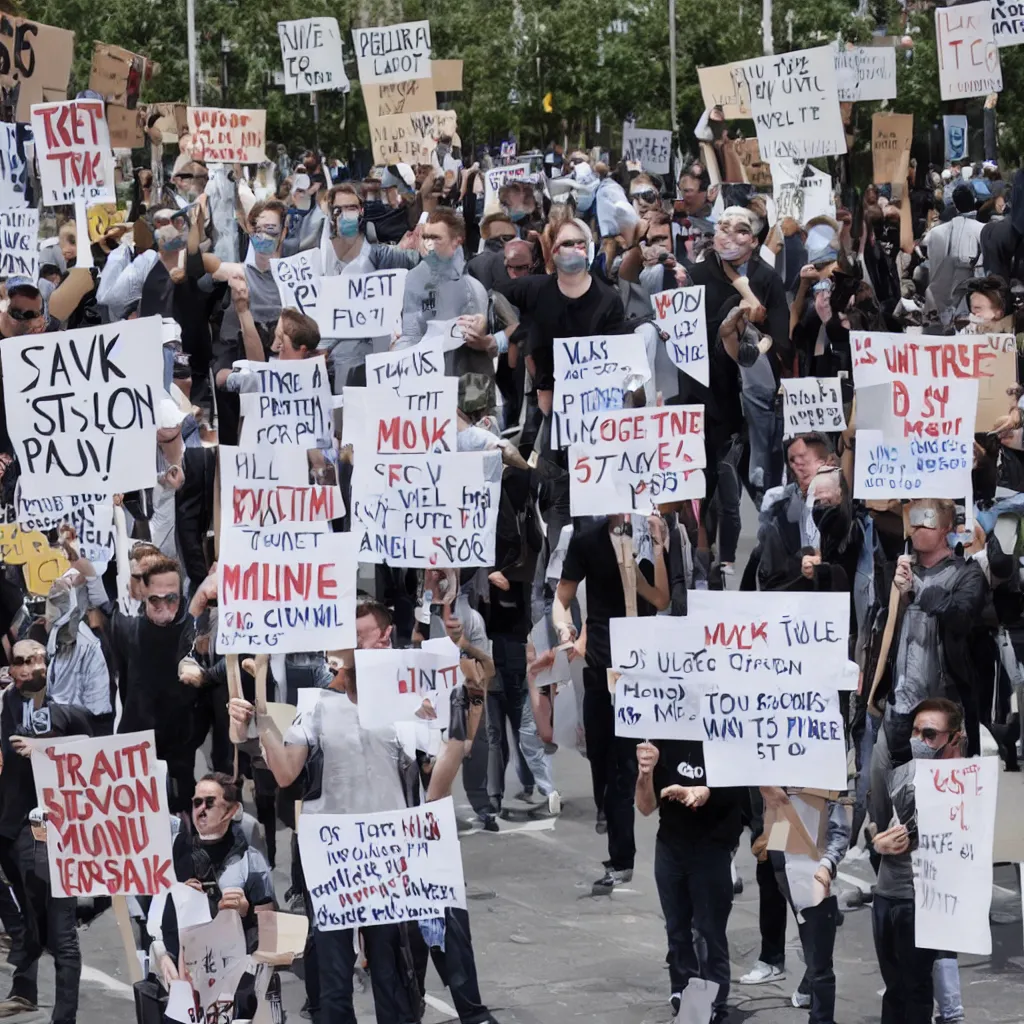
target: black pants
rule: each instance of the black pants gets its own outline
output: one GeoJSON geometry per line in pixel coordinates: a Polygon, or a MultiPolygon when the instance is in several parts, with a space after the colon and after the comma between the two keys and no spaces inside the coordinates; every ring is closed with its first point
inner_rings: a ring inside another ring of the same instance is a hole
{"type": "MultiPolygon", "coordinates": [[[[399,933],[397,924],[385,924],[362,928],[361,932],[370,972],[377,1024],[411,1024],[418,1018],[411,1006],[408,992],[399,968],[399,933]]],[[[352,929],[331,931],[316,931],[315,938],[319,969],[320,997],[319,1024],[356,1024],[353,1002],[353,974],[356,961],[352,929]]]]}
{"type": "Polygon", "coordinates": [[[535,781],[519,750],[519,735],[524,697],[526,692],[526,646],[524,641],[508,636],[496,635],[492,637],[493,655],[497,676],[492,682],[487,694],[486,723],[488,742],[488,795],[496,808],[500,808],[504,792],[505,775],[510,756],[508,733],[511,729],[518,776],[524,788],[532,788],[535,781]]]}
{"type": "Polygon", "coordinates": [[[762,962],[780,968],[785,968],[785,949],[788,902],[779,887],[775,872],[769,859],[757,863],[756,876],[759,892],[759,928],[761,936],[761,950],[759,958],[762,962]]]}
{"type": "Polygon", "coordinates": [[[876,891],[872,905],[872,918],[874,942],[880,970],[885,986],[882,1004],[881,1024],[930,1024],[933,1002],[932,966],[937,951],[917,947],[915,937],[915,911],[913,899],[895,899],[880,895],[876,891]]]}
{"type": "Polygon", "coordinates": [[[7,923],[13,946],[8,961],[15,967],[10,996],[20,996],[35,1004],[38,1000],[38,962],[44,950],[50,951],[55,963],[55,996],[52,1024],[76,1024],[82,962],[77,930],[75,897],[55,898],[50,895],[45,844],[35,842],[30,829],[26,824],[15,840],[0,836],[0,863],[22,912],[13,928],[7,923]]]}
{"type": "Polygon", "coordinates": [[[607,687],[605,670],[587,667],[584,671],[584,695],[583,714],[587,754],[590,765],[595,802],[599,811],[603,810],[607,820],[609,857],[604,866],[617,870],[633,869],[635,856],[634,821],[634,798],[637,773],[636,740],[615,736],[613,701],[607,687]]]}
{"type": "Polygon", "coordinates": [[[432,959],[438,974],[451,994],[461,1024],[484,1024],[489,1018],[488,1008],[482,1004],[471,937],[468,911],[459,908],[447,908],[445,912],[445,950],[433,947],[429,951],[415,922],[410,923],[410,938],[421,990],[425,990],[425,978],[428,960],[432,959]]]}
{"type": "Polygon", "coordinates": [[[799,991],[811,997],[809,1024],[834,1024],[836,984],[833,962],[833,956],[838,914],[838,901],[835,895],[827,897],[821,904],[801,910],[802,924],[798,918],[799,932],[806,965],[804,975],[799,986],[799,991]]]}
{"type": "Polygon", "coordinates": [[[726,847],[688,838],[678,843],[668,843],[659,836],[656,842],[654,872],[668,939],[668,965],[672,993],[681,992],[693,977],[703,977],[720,986],[714,1005],[716,1009],[724,1007],[729,993],[730,965],[726,926],[734,899],[731,866],[732,851],[726,847]],[[694,944],[694,929],[706,948],[706,964],[700,965],[694,944]]]}

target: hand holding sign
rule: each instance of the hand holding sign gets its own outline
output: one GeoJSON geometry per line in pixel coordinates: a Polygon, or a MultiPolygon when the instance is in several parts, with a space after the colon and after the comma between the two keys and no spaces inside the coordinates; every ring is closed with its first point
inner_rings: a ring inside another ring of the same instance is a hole
{"type": "Polygon", "coordinates": [[[636,754],[639,771],[641,775],[647,775],[651,774],[659,761],[660,753],[656,746],[645,740],[644,742],[637,745],[636,754]]]}

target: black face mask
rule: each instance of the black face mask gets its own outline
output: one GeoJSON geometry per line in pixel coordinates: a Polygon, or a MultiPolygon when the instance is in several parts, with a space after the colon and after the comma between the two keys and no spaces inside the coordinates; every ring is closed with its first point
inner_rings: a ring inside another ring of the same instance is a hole
{"type": "Polygon", "coordinates": [[[19,691],[24,694],[35,694],[45,688],[47,680],[47,673],[45,668],[34,670],[30,679],[18,685],[19,691]]]}
{"type": "Polygon", "coordinates": [[[364,202],[364,216],[369,216],[375,214],[384,209],[384,204],[382,200],[378,199],[366,199],[364,202]]]}
{"type": "Polygon", "coordinates": [[[493,239],[489,239],[485,241],[485,250],[492,252],[503,252],[504,248],[504,244],[501,239],[495,238],[493,239]]]}

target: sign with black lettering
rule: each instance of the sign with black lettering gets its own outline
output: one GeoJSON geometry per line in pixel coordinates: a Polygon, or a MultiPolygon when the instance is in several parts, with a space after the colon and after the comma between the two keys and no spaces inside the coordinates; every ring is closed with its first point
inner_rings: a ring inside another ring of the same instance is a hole
{"type": "Polygon", "coordinates": [[[24,209],[0,209],[0,276],[7,277],[15,275],[23,275],[35,280],[38,275],[38,223],[39,217],[38,210],[24,209]]]}
{"type": "Polygon", "coordinates": [[[431,41],[429,21],[424,20],[387,26],[352,29],[360,83],[390,83],[432,77],[432,69],[430,57],[431,41]]]}
{"type": "Polygon", "coordinates": [[[405,280],[408,272],[405,268],[364,274],[348,274],[327,276],[320,279],[317,306],[315,314],[322,337],[347,339],[368,338],[388,335],[400,325],[404,296],[405,280]]]}
{"type": "Polygon", "coordinates": [[[350,84],[344,69],[341,35],[336,18],[319,17],[290,21],[280,21],[277,26],[282,56],[286,94],[338,90],[349,92],[350,84]]]}

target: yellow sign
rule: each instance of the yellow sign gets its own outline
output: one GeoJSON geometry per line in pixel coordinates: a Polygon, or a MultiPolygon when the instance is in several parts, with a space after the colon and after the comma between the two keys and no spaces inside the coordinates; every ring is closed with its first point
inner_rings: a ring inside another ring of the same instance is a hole
{"type": "Polygon", "coordinates": [[[101,241],[107,232],[113,227],[126,221],[127,212],[120,209],[113,203],[91,205],[87,211],[87,217],[90,242],[95,243],[101,241]]]}
{"type": "Polygon", "coordinates": [[[65,573],[70,566],[62,551],[51,547],[44,535],[38,531],[25,532],[16,523],[0,524],[0,559],[7,564],[23,567],[23,571],[28,591],[35,596],[47,596],[53,582],[65,573]]]}

